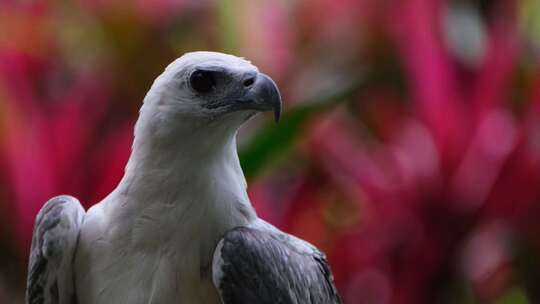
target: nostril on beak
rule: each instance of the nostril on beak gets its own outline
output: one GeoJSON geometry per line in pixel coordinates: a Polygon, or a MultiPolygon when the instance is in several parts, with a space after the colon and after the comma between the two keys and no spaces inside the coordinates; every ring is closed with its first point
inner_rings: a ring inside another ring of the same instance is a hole
{"type": "Polygon", "coordinates": [[[250,76],[250,77],[246,79],[243,81],[243,85],[246,87],[249,87],[253,85],[255,81],[255,77],[254,76],[250,76]]]}

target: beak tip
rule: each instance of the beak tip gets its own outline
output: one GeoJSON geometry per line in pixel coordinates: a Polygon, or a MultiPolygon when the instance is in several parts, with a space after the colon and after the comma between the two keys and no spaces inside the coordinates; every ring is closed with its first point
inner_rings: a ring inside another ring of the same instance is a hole
{"type": "MultiPolygon", "coordinates": [[[[279,123],[281,117],[282,109],[283,106],[281,97],[279,93],[279,91],[277,91],[277,93],[278,97],[277,100],[278,100],[274,105],[274,119],[276,124],[279,123]]],[[[277,86],[276,89],[277,90],[277,86]]]]}
{"type": "Polygon", "coordinates": [[[276,124],[279,123],[281,115],[281,110],[280,108],[276,108],[274,111],[274,120],[276,124]]]}

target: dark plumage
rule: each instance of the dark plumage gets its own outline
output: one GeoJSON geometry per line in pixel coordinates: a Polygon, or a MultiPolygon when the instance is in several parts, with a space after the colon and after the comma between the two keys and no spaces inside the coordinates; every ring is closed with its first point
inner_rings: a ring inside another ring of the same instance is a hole
{"type": "Polygon", "coordinates": [[[299,240],[294,240],[289,236],[276,231],[266,231],[245,227],[238,227],[227,232],[222,240],[221,255],[222,262],[221,269],[222,273],[219,288],[224,304],[239,304],[246,303],[273,304],[280,303],[284,304],[295,303],[316,304],[341,303],[339,296],[333,284],[333,279],[324,255],[313,248],[306,245],[299,246],[299,240]]]}
{"type": "Polygon", "coordinates": [[[28,273],[26,299],[26,304],[68,304],[75,303],[72,282],[72,275],[71,271],[73,254],[80,225],[83,217],[84,211],[77,200],[68,196],[58,196],[48,201],[40,211],[36,219],[32,241],[28,273]],[[58,289],[62,285],[62,292],[58,289]]]}

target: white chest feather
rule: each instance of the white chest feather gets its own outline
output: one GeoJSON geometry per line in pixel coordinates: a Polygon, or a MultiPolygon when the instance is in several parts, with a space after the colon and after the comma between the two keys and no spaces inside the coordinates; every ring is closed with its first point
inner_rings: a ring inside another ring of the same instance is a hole
{"type": "MultiPolygon", "coordinates": [[[[219,303],[218,295],[212,283],[211,261],[215,246],[224,232],[234,227],[247,225],[257,218],[249,203],[244,186],[231,176],[221,179],[209,178],[201,175],[181,182],[177,180],[163,181],[161,185],[161,192],[151,191],[132,192],[128,195],[122,192],[130,189],[120,187],[101,203],[89,210],[82,228],[79,246],[76,259],[76,286],[80,304],[113,303],[158,303],[162,304],[173,303],[186,304],[209,303],[219,303]],[[177,186],[166,184],[175,182],[177,186]]],[[[155,185],[150,189],[157,189],[155,185]]]]}

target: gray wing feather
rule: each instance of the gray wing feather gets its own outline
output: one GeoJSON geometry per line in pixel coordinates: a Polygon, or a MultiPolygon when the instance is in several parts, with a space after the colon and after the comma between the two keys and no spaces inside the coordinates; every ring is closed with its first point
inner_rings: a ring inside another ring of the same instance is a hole
{"type": "Polygon", "coordinates": [[[41,209],[36,218],[32,240],[28,271],[26,297],[26,304],[74,304],[74,295],[72,266],[73,256],[77,243],[80,228],[85,212],[78,200],[70,196],[63,195],[52,198],[41,209]]]}
{"type": "Polygon", "coordinates": [[[332,275],[325,256],[314,248],[284,233],[260,230],[247,227],[237,227],[227,232],[217,246],[213,264],[213,274],[214,284],[219,291],[223,304],[239,304],[250,303],[271,304],[278,303],[287,304],[300,303],[323,304],[342,303],[334,284],[332,275]]]}

